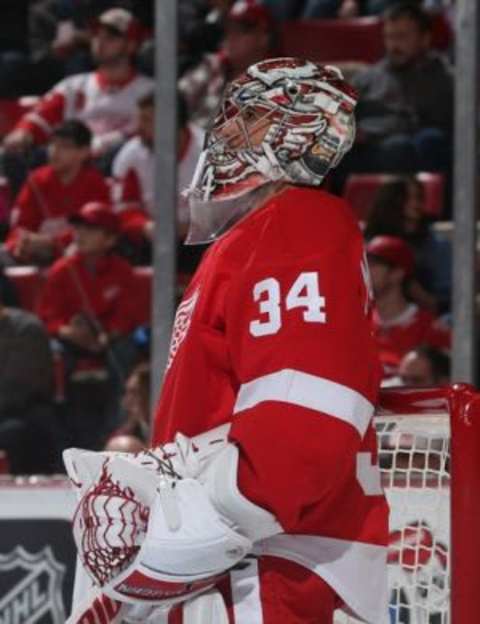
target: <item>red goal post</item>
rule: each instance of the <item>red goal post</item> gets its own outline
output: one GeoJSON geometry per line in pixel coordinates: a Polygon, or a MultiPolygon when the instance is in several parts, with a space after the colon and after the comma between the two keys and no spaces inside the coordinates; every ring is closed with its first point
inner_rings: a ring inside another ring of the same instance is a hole
{"type": "MultiPolygon", "coordinates": [[[[480,614],[478,603],[480,591],[480,395],[471,385],[458,384],[441,388],[421,389],[382,389],[375,420],[379,444],[379,460],[384,488],[390,505],[389,583],[390,593],[389,612],[380,624],[471,624],[480,614]]],[[[357,623],[355,619],[338,612],[334,624],[357,623]]]]}

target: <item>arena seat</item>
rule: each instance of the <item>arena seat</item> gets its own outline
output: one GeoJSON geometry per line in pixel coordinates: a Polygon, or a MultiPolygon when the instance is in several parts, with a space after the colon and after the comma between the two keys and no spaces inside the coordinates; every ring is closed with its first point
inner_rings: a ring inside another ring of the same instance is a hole
{"type": "Polygon", "coordinates": [[[434,218],[439,218],[442,216],[444,205],[444,200],[445,180],[443,175],[439,173],[427,172],[421,172],[416,175],[418,180],[422,182],[425,192],[425,213],[434,218]]]}
{"type": "MultiPolygon", "coordinates": [[[[380,186],[397,177],[392,174],[351,174],[347,179],[342,196],[349,202],[358,218],[363,221],[367,219],[376,194],[380,186]]],[[[422,182],[425,192],[425,212],[428,216],[436,218],[440,217],[443,209],[444,177],[439,173],[421,172],[415,175],[417,179],[422,182]]]]}
{"type": "Polygon", "coordinates": [[[137,288],[136,294],[138,301],[138,318],[139,324],[150,324],[152,299],[152,288],[153,268],[150,266],[143,266],[141,267],[135,267],[134,272],[137,288]]]}
{"type": "Polygon", "coordinates": [[[20,302],[22,308],[34,312],[35,310],[39,294],[45,278],[44,273],[36,267],[32,266],[16,266],[5,268],[5,274],[13,283],[17,291],[20,302]]]}
{"type": "Polygon", "coordinates": [[[4,136],[13,129],[13,128],[22,115],[32,109],[32,108],[38,100],[38,96],[22,96],[22,97],[15,99],[0,98],[0,138],[4,136]]]}
{"type": "Polygon", "coordinates": [[[446,15],[440,11],[432,14],[432,45],[435,49],[443,51],[447,50],[453,44],[454,35],[452,27],[446,15]]]}
{"type": "Polygon", "coordinates": [[[333,19],[316,19],[289,21],[285,22],[280,34],[280,45],[283,54],[290,56],[308,57],[320,62],[356,61],[360,62],[373,63],[380,59],[384,52],[382,33],[382,20],[377,17],[361,17],[361,18],[337,20],[333,19]]]}
{"type": "MultiPolygon", "coordinates": [[[[283,54],[290,56],[310,57],[318,62],[344,62],[351,61],[369,63],[373,63],[379,60],[384,54],[382,18],[377,16],[346,19],[310,19],[286,21],[280,31],[280,47],[283,54]]],[[[432,12],[432,46],[436,49],[443,51],[447,50],[453,41],[453,33],[452,28],[445,14],[441,12],[432,12]]]]}

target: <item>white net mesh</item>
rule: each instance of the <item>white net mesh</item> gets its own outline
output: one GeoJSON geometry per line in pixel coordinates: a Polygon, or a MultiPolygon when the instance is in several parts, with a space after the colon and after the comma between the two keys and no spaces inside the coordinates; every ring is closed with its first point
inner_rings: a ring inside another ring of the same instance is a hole
{"type": "MultiPolygon", "coordinates": [[[[450,454],[450,423],[448,413],[425,416],[411,415],[377,417],[375,422],[379,441],[379,454],[382,479],[390,507],[389,585],[390,589],[389,611],[381,624],[449,624],[449,597],[450,565],[449,546],[450,524],[449,520],[450,478],[449,474],[450,454]]],[[[359,621],[338,611],[335,618],[335,624],[353,624],[359,621]]]]}

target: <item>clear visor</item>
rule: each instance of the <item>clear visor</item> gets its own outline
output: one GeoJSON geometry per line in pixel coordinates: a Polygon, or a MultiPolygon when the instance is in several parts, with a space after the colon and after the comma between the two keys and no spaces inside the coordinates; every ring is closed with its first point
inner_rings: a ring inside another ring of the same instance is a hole
{"type": "Polygon", "coordinates": [[[271,184],[265,184],[239,196],[222,199],[205,199],[205,194],[197,189],[190,190],[188,198],[190,211],[190,219],[189,230],[184,244],[189,245],[212,243],[250,212],[256,208],[265,197],[271,184]]]}

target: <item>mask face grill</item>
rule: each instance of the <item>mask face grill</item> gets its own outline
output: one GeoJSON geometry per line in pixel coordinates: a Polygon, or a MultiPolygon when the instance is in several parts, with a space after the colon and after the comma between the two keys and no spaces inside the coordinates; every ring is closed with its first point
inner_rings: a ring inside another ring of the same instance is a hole
{"type": "MultiPolygon", "coordinates": [[[[353,113],[357,96],[353,89],[343,80],[338,70],[299,59],[280,58],[264,61],[252,66],[239,78],[227,87],[219,110],[206,135],[205,150],[199,162],[189,193],[191,205],[195,203],[195,212],[198,218],[201,202],[205,203],[206,212],[215,212],[218,222],[219,210],[207,209],[206,202],[225,202],[225,211],[230,210],[232,201],[270,182],[281,181],[302,185],[319,186],[330,169],[336,166],[353,143],[355,128],[353,113]]],[[[216,221],[207,239],[212,240],[214,226],[219,226],[216,221]]],[[[228,223],[233,215],[225,214],[224,223],[228,223]]],[[[189,234],[189,242],[195,242],[189,234]]]]}

